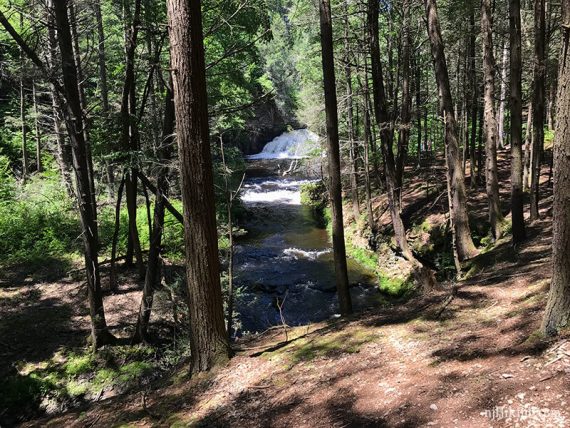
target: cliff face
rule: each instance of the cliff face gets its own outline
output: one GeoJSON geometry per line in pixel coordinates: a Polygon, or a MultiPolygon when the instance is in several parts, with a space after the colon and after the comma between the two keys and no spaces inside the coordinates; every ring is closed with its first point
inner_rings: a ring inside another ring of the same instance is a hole
{"type": "Polygon", "coordinates": [[[268,100],[253,107],[252,117],[246,121],[244,130],[232,135],[232,141],[236,146],[240,148],[245,155],[255,154],[261,152],[266,143],[267,143],[287,130],[288,126],[297,127],[296,121],[289,120],[283,116],[277,107],[273,99],[268,100]]]}

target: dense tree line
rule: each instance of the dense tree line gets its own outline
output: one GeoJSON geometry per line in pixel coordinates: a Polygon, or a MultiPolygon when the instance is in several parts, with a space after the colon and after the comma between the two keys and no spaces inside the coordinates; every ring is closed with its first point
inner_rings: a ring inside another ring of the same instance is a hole
{"type": "Polygon", "coordinates": [[[124,196],[128,215],[125,260],[145,281],[134,341],[146,340],[154,291],[160,282],[165,210],[183,224],[193,369],[205,371],[231,356],[225,321],[218,245],[219,223],[227,220],[215,185],[220,164],[215,138],[228,133],[234,147],[248,137],[248,128],[260,104],[273,106],[284,123],[309,126],[326,138],[328,171],[325,175],[332,211],[332,237],[340,312],[345,316],[352,312],[347,275],[344,233],[343,193],[356,220],[365,211],[372,239],[379,231],[372,203],[373,194],[386,193],[396,248],[413,267],[416,282],[426,289],[435,286],[434,272],[409,246],[402,214],[402,195],[407,186],[405,170],[435,163],[441,154],[445,163],[449,229],[457,278],[461,277],[462,263],[478,255],[469,217],[468,195],[483,186],[487,199],[488,234],[494,241],[506,234],[510,218],[514,249],[525,245],[525,224],[539,219],[541,195],[551,181],[543,173],[550,168],[554,189],[554,274],[543,329],[549,335],[568,325],[570,310],[569,186],[567,54],[570,7],[568,0],[558,4],[548,0],[496,2],[488,1],[319,1],[318,7],[310,1],[256,0],[205,2],[182,0],[87,1],[3,2],[0,13],[3,72],[2,109],[5,115],[1,154],[12,176],[23,182],[46,168],[56,169],[80,216],[93,348],[115,342],[105,320],[100,264],[101,252],[98,217],[104,191],[116,210],[111,256],[110,290],[117,291],[116,266],[121,204],[124,196]],[[138,197],[154,194],[154,214],[147,203],[149,246],[146,260],[137,225],[138,197]],[[510,162],[510,199],[500,198],[498,160],[501,155],[510,162]],[[169,198],[174,193],[182,199],[182,213],[174,207],[169,198]],[[35,161],[30,155],[30,135],[34,135],[35,161]]]}

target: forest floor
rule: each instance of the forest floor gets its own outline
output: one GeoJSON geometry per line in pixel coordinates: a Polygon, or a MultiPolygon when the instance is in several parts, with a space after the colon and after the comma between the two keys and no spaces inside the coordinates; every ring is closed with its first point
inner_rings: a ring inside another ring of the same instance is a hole
{"type": "MultiPolygon", "coordinates": [[[[386,306],[340,319],[290,329],[275,328],[235,343],[236,355],[224,368],[189,379],[186,369],[123,395],[105,391],[96,402],[63,414],[24,422],[22,426],[238,426],[307,427],[388,426],[461,426],[466,427],[505,426],[570,427],[570,333],[548,342],[537,333],[546,300],[550,276],[551,196],[545,194],[541,206],[541,219],[528,227],[528,242],[514,250],[507,236],[472,262],[477,272],[468,279],[416,297],[403,304],[386,306]]],[[[82,283],[56,275],[50,279],[46,271],[35,277],[13,270],[0,279],[0,374],[4,374],[20,360],[41,361],[51,357],[62,345],[79,346],[87,336],[88,328],[82,283]]],[[[127,286],[121,294],[106,297],[105,304],[113,331],[117,334],[135,321],[140,292],[136,286],[127,286]]],[[[403,203],[410,209],[422,187],[412,182],[403,203]]],[[[480,193],[469,202],[473,212],[484,212],[485,195],[480,193]]],[[[508,176],[508,166],[503,155],[501,174],[508,176]]],[[[502,191],[503,200],[509,197],[506,186],[502,191]]]]}

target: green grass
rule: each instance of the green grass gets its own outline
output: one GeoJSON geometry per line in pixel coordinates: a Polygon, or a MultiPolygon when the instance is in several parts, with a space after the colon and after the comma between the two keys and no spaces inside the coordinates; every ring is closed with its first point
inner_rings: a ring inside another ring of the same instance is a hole
{"type": "Polygon", "coordinates": [[[0,413],[5,412],[10,415],[40,410],[45,399],[54,400],[64,406],[69,402],[87,396],[93,397],[99,394],[101,390],[117,386],[123,390],[137,385],[140,379],[158,368],[154,349],[148,346],[139,345],[135,346],[120,346],[102,349],[98,354],[93,354],[88,349],[71,351],[63,350],[56,352],[51,359],[37,363],[17,363],[18,373],[7,377],[0,381],[0,413]]]}
{"type": "Polygon", "coordinates": [[[291,367],[302,362],[309,362],[319,358],[334,358],[343,354],[358,353],[364,344],[372,342],[379,339],[377,331],[371,328],[366,328],[362,327],[345,331],[328,333],[324,335],[298,339],[281,349],[265,355],[265,358],[272,360],[278,360],[287,367],[291,367]]]}

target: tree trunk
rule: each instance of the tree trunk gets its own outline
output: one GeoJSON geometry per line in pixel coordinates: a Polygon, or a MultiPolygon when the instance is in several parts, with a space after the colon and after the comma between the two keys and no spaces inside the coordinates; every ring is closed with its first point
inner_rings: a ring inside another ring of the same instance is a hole
{"type": "Polygon", "coordinates": [[[520,2],[521,0],[510,0],[509,5],[510,39],[510,64],[511,86],[510,102],[511,114],[511,204],[513,245],[520,244],[526,237],[524,218],[523,167],[522,140],[522,58],[520,2]]]}
{"type": "MultiPolygon", "coordinates": [[[[366,207],[367,211],[368,223],[372,236],[374,236],[376,232],[376,227],[373,215],[371,188],[370,165],[370,152],[372,141],[372,135],[371,128],[372,128],[370,112],[369,93],[368,85],[362,81],[357,73],[357,79],[361,91],[363,95],[364,121],[363,125],[364,137],[363,165],[365,186],[366,207]]],[[[367,79],[367,73],[365,69],[364,78],[367,79]]]]}
{"type": "Polygon", "coordinates": [[[407,157],[410,136],[411,122],[411,108],[412,98],[410,88],[411,69],[410,64],[411,37],[410,26],[410,9],[409,0],[404,0],[403,5],[402,62],[402,103],[400,113],[400,129],[396,169],[396,195],[400,202],[403,191],[403,180],[406,157],[407,157]]]}
{"type": "Polygon", "coordinates": [[[497,165],[497,157],[498,129],[494,105],[495,85],[495,63],[493,49],[492,22],[491,7],[491,0],[482,0],[481,7],[481,28],[483,43],[484,98],[485,142],[486,164],[486,190],[488,202],[489,216],[492,236],[495,240],[500,238],[502,234],[502,230],[501,226],[503,219],[500,204],[497,165]]]}
{"type": "Polygon", "coordinates": [[[349,145],[350,179],[352,207],[353,207],[353,214],[356,222],[360,217],[360,211],[358,189],[358,184],[356,162],[355,134],[354,130],[353,107],[352,72],[350,62],[349,26],[348,4],[346,0],[343,2],[344,8],[344,53],[345,55],[344,60],[345,64],[344,68],[346,84],[347,108],[347,126],[349,145]]]}
{"type": "MultiPolygon", "coordinates": [[[[121,122],[122,130],[121,137],[123,150],[128,153],[133,153],[139,149],[138,130],[136,114],[135,82],[135,55],[140,18],[141,0],[136,0],[130,27],[125,30],[125,56],[126,60],[125,77],[122,95],[121,110],[121,122]]],[[[137,176],[138,172],[133,159],[129,156],[131,162],[130,169],[126,176],[125,188],[129,230],[126,264],[133,265],[133,254],[136,258],[136,265],[141,278],[145,276],[145,271],[137,225],[137,176]]],[[[124,3],[124,14],[128,16],[128,3],[124,3]]]]}
{"type": "Polygon", "coordinates": [[[505,118],[505,106],[506,102],[507,82],[507,74],[509,53],[506,41],[503,44],[502,62],[501,71],[500,96],[499,104],[498,121],[498,130],[499,146],[503,149],[505,146],[504,138],[505,118]]]}
{"type": "Polygon", "coordinates": [[[135,333],[132,341],[136,342],[149,340],[147,332],[151,313],[155,289],[160,285],[161,261],[160,256],[164,223],[165,209],[165,199],[168,195],[169,188],[168,175],[169,169],[167,164],[170,158],[173,140],[174,124],[174,106],[171,90],[167,90],[165,100],[164,119],[161,148],[158,153],[159,168],[157,176],[157,185],[156,189],[152,231],[150,238],[150,244],[143,291],[135,333]]]}
{"type": "Polygon", "coordinates": [[[83,115],[79,90],[79,84],[73,51],[72,39],[68,15],[68,1],[53,1],[63,73],[63,87],[67,104],[66,123],[71,143],[73,159],[73,166],[75,170],[78,202],[83,233],[82,235],[84,246],[89,306],[90,311],[92,346],[96,348],[112,341],[113,337],[108,331],[106,322],[100,283],[100,276],[98,260],[98,233],[96,217],[96,207],[92,203],[93,191],[89,173],[89,163],[87,147],[84,135],[83,115]]]}
{"type": "MultiPolygon", "coordinates": [[[[435,282],[432,273],[415,258],[407,242],[406,231],[401,216],[401,206],[397,191],[397,185],[396,166],[391,141],[392,137],[391,128],[383,77],[378,36],[379,32],[378,24],[379,10],[379,5],[377,1],[371,0],[368,3],[368,11],[367,22],[370,47],[372,78],[372,87],[375,117],[379,129],[384,160],[384,169],[388,200],[396,242],[403,256],[412,264],[416,278],[421,282],[421,286],[427,289],[432,288],[435,282]]],[[[407,96],[409,97],[409,90],[407,96]]]]}
{"type": "Polygon", "coordinates": [[[527,114],[527,122],[526,127],[524,148],[523,167],[523,192],[529,191],[530,187],[530,174],[531,176],[530,167],[531,150],[532,142],[532,101],[528,103],[527,114]]]}
{"type": "Polygon", "coordinates": [[[467,211],[467,207],[465,187],[458,144],[456,119],[454,113],[447,66],[435,0],[425,0],[428,33],[434,62],[436,80],[438,85],[440,102],[440,110],[445,122],[445,140],[447,168],[449,185],[450,217],[458,254],[460,261],[470,259],[478,253],[472,241],[467,211]]]}
{"type": "Polygon", "coordinates": [[[471,90],[471,125],[470,156],[470,175],[471,179],[470,188],[474,190],[478,188],[478,171],[476,165],[477,130],[479,97],[478,90],[478,83],[476,67],[476,47],[477,27],[475,23],[475,7],[472,3],[470,7],[470,28],[471,28],[469,40],[469,71],[471,78],[470,82],[471,90]]]}
{"type": "Polygon", "coordinates": [[[93,5],[94,13],[96,18],[97,28],[98,46],[97,44],[98,58],[99,86],[101,100],[103,113],[107,113],[109,109],[107,76],[106,65],[106,59],[105,38],[101,8],[101,0],[94,0],[93,5]]]}
{"type": "MultiPolygon", "coordinates": [[[[92,205],[97,206],[96,201],[94,171],[91,149],[91,142],[89,136],[89,124],[86,112],[87,112],[87,100],[84,88],[85,80],[83,74],[83,68],[81,59],[79,37],[77,29],[76,14],[74,0],[68,0],[70,31],[72,39],[73,56],[75,63],[75,69],[77,70],[78,88],[81,108],[83,115],[83,130],[86,146],[88,165],[88,173],[91,185],[91,192],[92,205]]],[[[93,215],[97,216],[96,209],[93,215]]]]}
{"type": "Polygon", "coordinates": [[[43,172],[41,157],[41,144],[40,121],[40,111],[38,106],[37,91],[36,84],[34,80],[32,83],[33,100],[35,120],[34,119],[35,125],[36,153],[36,172],[43,172]]]}
{"type": "MultiPolygon", "coordinates": [[[[62,109],[61,94],[59,94],[54,84],[51,85],[52,110],[56,143],[55,157],[60,172],[62,183],[65,187],[68,195],[71,197],[75,197],[73,189],[74,187],[71,175],[72,165],[72,160],[71,149],[64,135],[64,128],[62,109]]],[[[49,1],[47,14],[49,51],[48,61],[51,68],[56,70],[57,51],[58,47],[56,38],[54,17],[50,10],[54,8],[49,1]]]]}
{"type": "MultiPolygon", "coordinates": [[[[29,166],[27,144],[27,137],[26,114],[26,101],[24,83],[24,53],[23,49],[20,49],[20,64],[21,68],[20,85],[20,111],[21,131],[22,163],[22,178],[25,183],[29,170],[29,166]]],[[[23,15],[24,14],[20,13],[20,28],[23,29],[23,15]]]]}
{"type": "Polygon", "coordinates": [[[418,168],[421,167],[422,157],[422,104],[421,79],[422,71],[417,61],[413,58],[413,67],[415,78],[415,87],[416,109],[417,142],[417,164],[418,168]]]}
{"type": "Polygon", "coordinates": [[[331,199],[333,247],[336,282],[341,315],[346,316],[352,313],[352,303],[349,289],[344,234],[340,162],[338,127],[338,119],[333,49],[332,19],[329,0],[320,0],[319,6],[320,14],[320,29],[325,105],[327,136],[327,146],[329,177],[329,194],[331,199]]]}
{"type": "Polygon", "coordinates": [[[545,0],[535,0],[534,4],[535,30],[535,54],[533,94],[533,134],[531,164],[530,213],[531,222],[539,218],[539,198],[541,158],[544,140],[544,112],[546,67],[545,46],[545,0]]]}
{"type": "Polygon", "coordinates": [[[556,125],[554,149],[554,184],[553,223],[553,271],[548,302],[542,326],[542,330],[549,335],[553,335],[570,325],[570,213],[568,209],[570,198],[570,57],[570,0],[562,0],[562,50],[559,63],[559,79],[557,101],[556,125]]]}
{"type": "Polygon", "coordinates": [[[179,150],[182,200],[184,209],[184,228],[191,337],[191,365],[194,372],[205,371],[228,360],[230,351],[224,321],[218,250],[214,186],[209,137],[208,110],[201,11],[201,2],[197,0],[168,0],[167,4],[176,124],[176,134],[179,150]]]}
{"type": "MultiPolygon", "coordinates": [[[[109,110],[108,89],[106,65],[106,58],[105,37],[103,20],[101,10],[101,0],[95,0],[93,3],[93,10],[95,15],[97,26],[97,42],[99,82],[99,89],[101,102],[101,106],[104,117],[107,117],[109,110]]],[[[109,200],[113,199],[115,195],[115,174],[113,165],[109,161],[105,161],[106,165],[107,181],[109,200]]]]}

